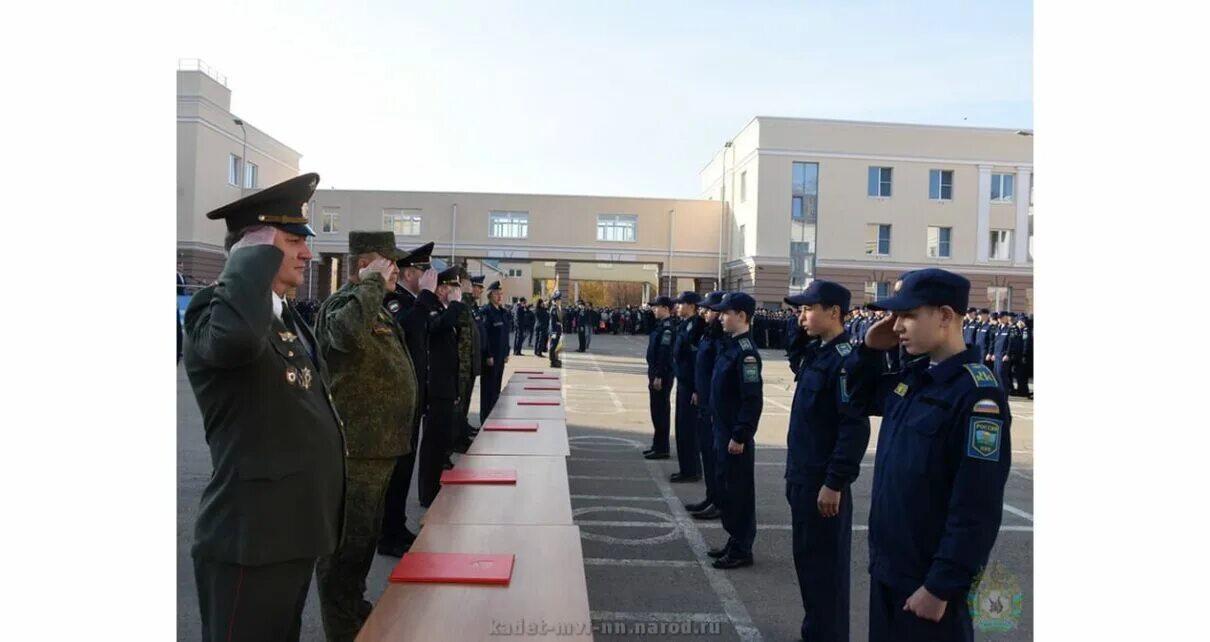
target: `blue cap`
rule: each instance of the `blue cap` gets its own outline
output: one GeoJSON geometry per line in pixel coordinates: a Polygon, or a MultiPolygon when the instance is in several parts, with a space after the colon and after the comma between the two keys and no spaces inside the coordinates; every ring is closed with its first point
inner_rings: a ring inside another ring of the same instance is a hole
{"type": "Polygon", "coordinates": [[[684,303],[696,305],[700,304],[702,299],[700,295],[694,291],[685,291],[673,302],[678,303],[684,303]]]}
{"type": "Polygon", "coordinates": [[[755,300],[749,295],[743,292],[731,292],[724,295],[720,302],[717,305],[711,306],[711,309],[719,312],[728,311],[741,311],[746,312],[750,319],[754,315],[756,306],[755,300]]]}
{"type": "Polygon", "coordinates": [[[670,297],[666,296],[659,296],[652,300],[647,303],[651,307],[663,306],[666,307],[671,308],[675,305],[673,301],[670,297]]]}
{"type": "Polygon", "coordinates": [[[851,294],[848,289],[835,282],[822,280],[815,280],[801,293],[784,299],[785,303],[796,306],[819,304],[830,306],[834,305],[839,306],[842,310],[848,311],[851,300],[851,294]]]}
{"type": "Polygon", "coordinates": [[[472,276],[470,280],[473,286],[478,286],[482,287],[484,283],[485,279],[485,275],[480,275],[478,276],[472,276]]]}
{"type": "Polygon", "coordinates": [[[499,281],[493,281],[487,288],[488,291],[497,291],[501,289],[501,285],[499,281]]]}
{"type": "Polygon", "coordinates": [[[969,302],[970,282],[966,278],[954,273],[933,267],[909,272],[904,275],[901,281],[896,282],[895,295],[875,302],[873,308],[895,312],[908,311],[925,305],[940,306],[948,306],[956,310],[966,309],[969,302]]]}
{"type": "Polygon", "coordinates": [[[701,306],[709,308],[720,303],[725,294],[723,291],[714,291],[709,293],[703,301],[701,306]]]}
{"type": "Polygon", "coordinates": [[[990,310],[987,308],[982,308],[978,310],[979,314],[986,315],[990,314],[990,310]]]}
{"type": "Polygon", "coordinates": [[[560,290],[556,289],[550,296],[550,300],[552,302],[561,300],[562,294],[560,290]]]}

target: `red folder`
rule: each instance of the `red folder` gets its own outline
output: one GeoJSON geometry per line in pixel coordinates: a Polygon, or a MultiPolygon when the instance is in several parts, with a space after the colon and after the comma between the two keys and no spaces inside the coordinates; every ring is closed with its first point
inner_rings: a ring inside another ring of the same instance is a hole
{"type": "Polygon", "coordinates": [[[518,422],[506,424],[497,422],[489,422],[482,426],[482,430],[489,431],[526,432],[538,431],[538,424],[535,422],[518,422]]]}
{"type": "Polygon", "coordinates": [[[443,471],[440,477],[441,485],[456,484],[517,484],[517,475],[515,469],[472,469],[457,468],[443,471]]]}
{"type": "Polygon", "coordinates": [[[523,389],[533,391],[557,391],[561,389],[558,387],[540,386],[524,386],[523,389]]]}
{"type": "Polygon", "coordinates": [[[558,406],[562,403],[556,399],[522,399],[517,402],[517,406],[558,406]]]}
{"type": "Polygon", "coordinates": [[[406,552],[389,577],[391,583],[452,583],[506,585],[510,583],[514,563],[516,555],[406,552]]]}

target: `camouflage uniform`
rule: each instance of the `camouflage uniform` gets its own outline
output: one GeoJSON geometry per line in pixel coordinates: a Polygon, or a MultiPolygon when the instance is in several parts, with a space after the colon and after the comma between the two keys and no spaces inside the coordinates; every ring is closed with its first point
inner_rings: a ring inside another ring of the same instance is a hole
{"type": "Polygon", "coordinates": [[[470,429],[468,419],[470,397],[473,391],[475,379],[481,375],[482,363],[481,329],[477,318],[478,306],[472,293],[463,293],[462,298],[465,308],[459,316],[458,329],[459,387],[461,398],[457,411],[459,420],[454,428],[458,432],[450,443],[456,443],[459,437],[469,437],[470,429]]]}
{"type": "Polygon", "coordinates": [[[348,283],[324,302],[319,311],[316,332],[321,351],[330,364],[330,381],[335,404],[346,424],[348,443],[347,481],[345,505],[347,523],[344,540],[332,555],[320,558],[316,571],[324,629],[329,642],[352,641],[370,613],[372,605],[364,599],[366,576],[371,566],[382,521],[387,487],[397,458],[410,452],[418,384],[401,328],[382,306],[385,290],[384,278],[374,273],[359,283],[348,283]]]}

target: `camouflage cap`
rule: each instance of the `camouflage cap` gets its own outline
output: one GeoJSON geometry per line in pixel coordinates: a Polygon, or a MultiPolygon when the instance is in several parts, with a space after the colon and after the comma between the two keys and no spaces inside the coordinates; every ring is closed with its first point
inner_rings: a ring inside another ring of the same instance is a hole
{"type": "Polygon", "coordinates": [[[407,254],[396,247],[394,233],[390,231],[350,231],[348,244],[350,254],[360,254],[376,253],[389,260],[396,261],[407,254]]]}

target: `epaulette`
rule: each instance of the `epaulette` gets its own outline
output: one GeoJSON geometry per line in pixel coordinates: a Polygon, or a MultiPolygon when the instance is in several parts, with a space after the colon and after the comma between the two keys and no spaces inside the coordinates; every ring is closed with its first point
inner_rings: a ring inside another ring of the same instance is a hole
{"type": "Polygon", "coordinates": [[[843,357],[847,357],[852,351],[852,346],[846,342],[842,342],[835,345],[836,351],[843,357]]]}
{"type": "Polygon", "coordinates": [[[746,351],[751,351],[754,349],[751,342],[748,337],[743,337],[738,340],[739,347],[746,351]]]}

